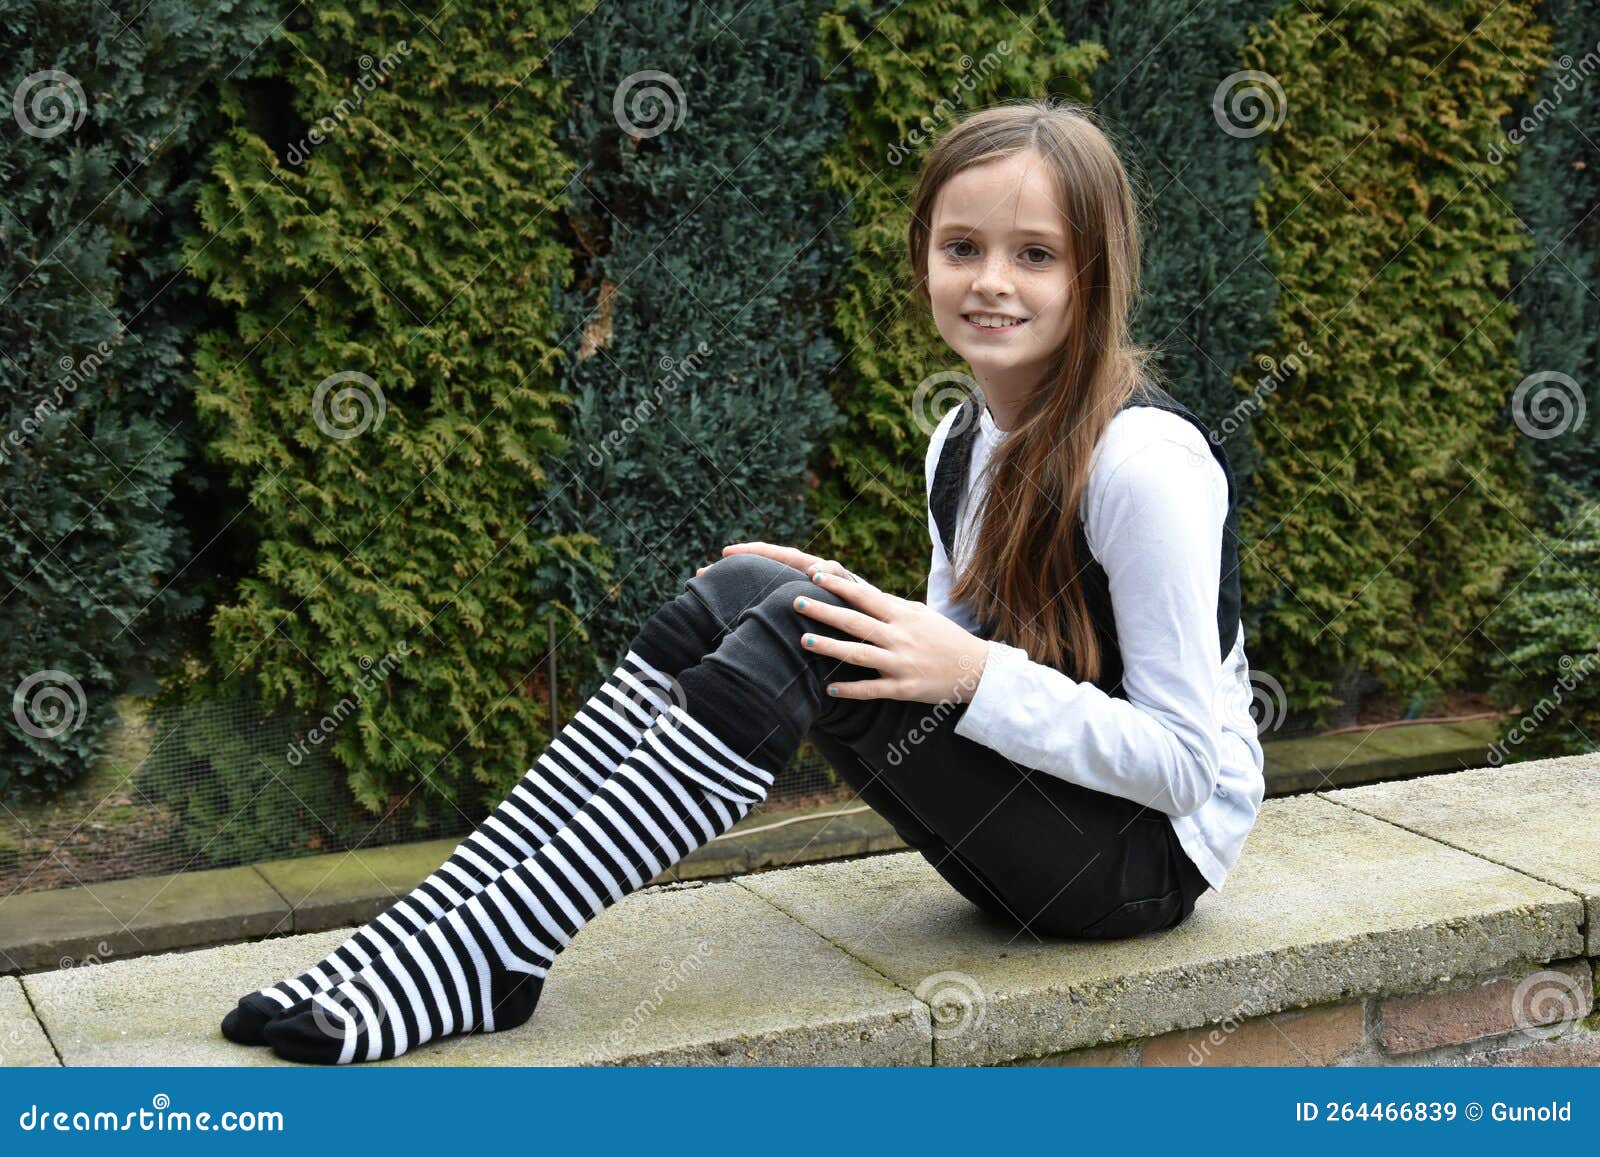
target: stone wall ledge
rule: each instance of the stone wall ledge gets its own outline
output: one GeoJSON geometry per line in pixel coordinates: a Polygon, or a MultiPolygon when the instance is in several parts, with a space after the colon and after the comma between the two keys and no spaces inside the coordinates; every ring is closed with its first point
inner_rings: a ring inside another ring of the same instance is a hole
{"type": "MultiPolygon", "coordinates": [[[[1180,928],[1124,941],[1045,940],[990,919],[958,895],[916,853],[900,852],[770,871],[721,882],[669,882],[627,897],[584,928],[558,961],[533,1020],[516,1030],[433,1043],[391,1063],[433,1065],[678,1064],[1594,1064],[1600,1028],[1593,1013],[1600,884],[1600,753],[1268,800],[1224,892],[1207,892],[1180,928]]],[[[277,1064],[269,1049],[237,1047],[221,1038],[216,1023],[238,995],[306,967],[345,938],[346,928],[205,949],[96,962],[0,980],[0,1062],[78,1065],[277,1064]]]]}

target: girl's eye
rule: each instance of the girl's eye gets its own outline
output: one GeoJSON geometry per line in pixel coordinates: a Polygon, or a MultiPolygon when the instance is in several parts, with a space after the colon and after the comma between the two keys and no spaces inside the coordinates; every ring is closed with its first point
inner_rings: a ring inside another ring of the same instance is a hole
{"type": "MultiPolygon", "coordinates": [[[[1042,264],[1052,259],[1053,256],[1050,251],[1039,246],[1029,246],[1023,253],[1028,254],[1037,254],[1038,256],[1029,258],[1029,262],[1033,264],[1042,264]]],[[[958,259],[963,255],[952,251],[959,246],[970,246],[972,242],[962,239],[947,244],[945,248],[946,253],[953,258],[958,259]]]]}

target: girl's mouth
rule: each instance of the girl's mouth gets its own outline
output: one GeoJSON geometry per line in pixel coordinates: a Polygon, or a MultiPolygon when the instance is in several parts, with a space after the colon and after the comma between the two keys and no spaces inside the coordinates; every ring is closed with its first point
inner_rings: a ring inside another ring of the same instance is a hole
{"type": "Polygon", "coordinates": [[[1020,318],[1013,318],[1009,324],[996,325],[992,323],[985,325],[973,320],[973,315],[963,314],[963,319],[971,329],[986,333],[1007,333],[1020,328],[1027,323],[1028,319],[1020,318]]]}

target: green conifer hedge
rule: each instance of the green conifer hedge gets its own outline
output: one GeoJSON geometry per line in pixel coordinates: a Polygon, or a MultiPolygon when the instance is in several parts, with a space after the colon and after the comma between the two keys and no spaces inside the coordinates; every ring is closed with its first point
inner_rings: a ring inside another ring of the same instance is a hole
{"type": "Polygon", "coordinates": [[[194,230],[193,203],[204,153],[221,127],[215,89],[225,73],[248,77],[253,53],[278,19],[265,2],[225,0],[199,8],[185,0],[152,0],[133,15],[94,0],[0,0],[0,77],[7,104],[0,139],[0,417],[0,663],[8,709],[0,713],[0,797],[46,796],[77,780],[104,750],[119,721],[113,697],[127,692],[151,694],[186,646],[186,618],[200,606],[204,567],[192,563],[217,534],[194,426],[187,354],[209,311],[181,267],[183,237],[194,230]]]}

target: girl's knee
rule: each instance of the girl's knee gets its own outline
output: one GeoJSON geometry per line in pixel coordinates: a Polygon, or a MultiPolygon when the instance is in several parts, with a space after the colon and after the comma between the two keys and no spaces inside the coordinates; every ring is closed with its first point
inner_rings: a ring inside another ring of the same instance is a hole
{"type": "MultiPolygon", "coordinates": [[[[844,597],[812,582],[809,574],[764,555],[740,553],[726,556],[714,563],[694,581],[709,580],[722,600],[746,607],[764,606],[771,610],[787,610],[800,615],[794,604],[801,597],[839,607],[849,607],[849,602],[844,597]]],[[[823,629],[823,625],[809,619],[806,625],[814,629],[823,629]]]]}
{"type": "MultiPolygon", "coordinates": [[[[815,603],[825,603],[837,608],[854,609],[851,603],[841,595],[815,583],[808,577],[797,577],[779,583],[768,590],[761,600],[765,607],[781,616],[786,612],[800,629],[830,636],[847,641],[860,641],[847,632],[807,615],[796,606],[797,600],[802,598],[815,603]]],[[[800,573],[793,568],[788,568],[794,576],[800,573]]]]}
{"type": "Polygon", "coordinates": [[[778,584],[803,578],[803,572],[768,556],[750,553],[727,554],[709,565],[705,571],[690,580],[691,585],[742,595],[746,603],[758,601],[778,584]]]}
{"type": "Polygon", "coordinates": [[[759,604],[774,587],[800,578],[801,572],[766,556],[741,553],[722,557],[688,580],[687,587],[720,623],[723,630],[730,630],[744,611],[759,604]]]}

